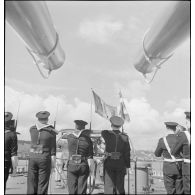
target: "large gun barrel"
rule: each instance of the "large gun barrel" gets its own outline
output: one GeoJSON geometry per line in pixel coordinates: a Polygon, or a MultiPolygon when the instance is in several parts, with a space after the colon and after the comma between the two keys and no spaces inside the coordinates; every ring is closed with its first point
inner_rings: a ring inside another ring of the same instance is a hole
{"type": "Polygon", "coordinates": [[[29,52],[33,58],[40,72],[44,78],[48,78],[51,71],[59,68],[63,65],[65,58],[65,54],[59,43],[59,36],[56,31],[53,24],[49,11],[45,2],[43,1],[5,1],[6,9],[6,19],[9,24],[16,32],[18,36],[22,39],[26,46],[29,52]]]}
{"type": "Polygon", "coordinates": [[[134,64],[135,68],[139,71],[144,75],[153,72],[155,68],[159,66],[164,62],[171,57],[173,51],[189,36],[190,32],[190,1],[177,1],[175,2],[171,2],[167,8],[159,18],[155,22],[149,30],[145,35],[143,41],[143,47],[139,53],[139,55],[136,59],[136,61],[134,64]]]}

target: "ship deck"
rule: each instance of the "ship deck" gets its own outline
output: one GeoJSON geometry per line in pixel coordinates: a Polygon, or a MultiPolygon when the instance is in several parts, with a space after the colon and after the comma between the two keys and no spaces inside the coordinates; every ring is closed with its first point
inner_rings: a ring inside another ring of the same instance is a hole
{"type": "MultiPolygon", "coordinates": [[[[16,176],[10,176],[7,183],[7,187],[5,195],[6,194],[26,194],[27,188],[27,177],[23,175],[20,175],[16,176]]],[[[48,191],[49,194],[68,194],[68,190],[66,185],[61,186],[57,186],[55,181],[55,177],[54,172],[51,176],[50,183],[48,191]]],[[[153,183],[150,188],[150,194],[166,194],[166,192],[164,188],[164,184],[162,179],[157,178],[153,178],[153,183]]],[[[101,179],[97,176],[96,180],[96,184],[92,194],[104,194],[104,185],[101,179]]],[[[132,174],[130,174],[130,179],[129,184],[130,192],[129,194],[135,194],[135,182],[134,175],[132,174]]],[[[128,194],[128,180],[127,176],[126,174],[125,181],[125,193],[128,194]]],[[[144,192],[138,192],[139,194],[143,193],[144,195],[144,192]]]]}

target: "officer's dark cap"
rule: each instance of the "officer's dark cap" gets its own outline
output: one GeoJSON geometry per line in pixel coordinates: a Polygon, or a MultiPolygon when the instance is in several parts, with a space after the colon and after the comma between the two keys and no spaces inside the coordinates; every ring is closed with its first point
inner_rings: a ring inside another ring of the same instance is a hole
{"type": "Polygon", "coordinates": [[[175,130],[177,125],[179,124],[175,122],[166,122],[163,124],[165,124],[167,128],[169,128],[173,130],[175,130]]]}
{"type": "Polygon", "coordinates": [[[48,118],[50,115],[51,114],[47,111],[41,111],[37,113],[36,116],[38,119],[48,119],[48,118]]]}
{"type": "Polygon", "coordinates": [[[10,121],[12,119],[13,115],[11,112],[5,112],[4,118],[5,122],[10,121]]]}
{"type": "Polygon", "coordinates": [[[121,117],[117,116],[112,116],[110,119],[110,121],[113,126],[120,127],[124,124],[124,121],[121,117]]]}
{"type": "Polygon", "coordinates": [[[76,125],[85,127],[88,123],[86,121],[80,120],[74,120],[74,121],[76,125]]]}
{"type": "Polygon", "coordinates": [[[191,112],[184,112],[186,116],[186,119],[190,119],[191,117],[191,112]]]}

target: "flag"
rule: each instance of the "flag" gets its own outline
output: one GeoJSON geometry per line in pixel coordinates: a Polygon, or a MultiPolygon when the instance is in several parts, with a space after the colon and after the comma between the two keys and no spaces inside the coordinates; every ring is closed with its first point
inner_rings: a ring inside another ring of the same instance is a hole
{"type": "Polygon", "coordinates": [[[119,93],[120,101],[119,116],[122,116],[120,117],[124,119],[124,121],[130,122],[130,117],[128,113],[124,102],[123,99],[121,91],[119,93]]]}
{"type": "Polygon", "coordinates": [[[116,115],[117,115],[117,107],[111,106],[107,104],[92,90],[93,95],[94,99],[95,107],[95,112],[99,114],[101,116],[107,119],[110,119],[111,116],[116,115]]]}

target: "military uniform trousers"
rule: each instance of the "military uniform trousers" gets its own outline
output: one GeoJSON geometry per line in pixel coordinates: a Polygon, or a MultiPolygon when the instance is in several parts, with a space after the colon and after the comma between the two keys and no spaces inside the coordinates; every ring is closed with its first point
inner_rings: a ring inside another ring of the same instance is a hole
{"type": "Polygon", "coordinates": [[[112,169],[114,168],[105,167],[104,170],[104,194],[115,194],[113,193],[120,194],[125,194],[124,183],[124,178],[126,173],[126,169],[124,168],[112,169]]]}
{"type": "Polygon", "coordinates": [[[50,177],[51,169],[51,159],[34,158],[30,158],[28,167],[28,171],[27,190],[27,194],[47,194],[50,177]]]}
{"type": "Polygon", "coordinates": [[[6,183],[8,179],[9,176],[9,172],[12,166],[12,162],[10,161],[4,161],[4,190],[6,190],[6,183]]]}
{"type": "Polygon", "coordinates": [[[87,163],[77,164],[71,161],[68,162],[67,171],[68,188],[69,194],[86,194],[87,188],[87,179],[89,175],[89,167],[87,163]]]}
{"type": "Polygon", "coordinates": [[[191,182],[190,169],[190,163],[187,163],[183,162],[182,170],[183,180],[183,184],[184,194],[191,194],[191,184],[190,186],[191,182]]]}
{"type": "Polygon", "coordinates": [[[164,184],[168,195],[169,194],[183,194],[183,184],[182,175],[172,175],[164,174],[164,184]]]}

